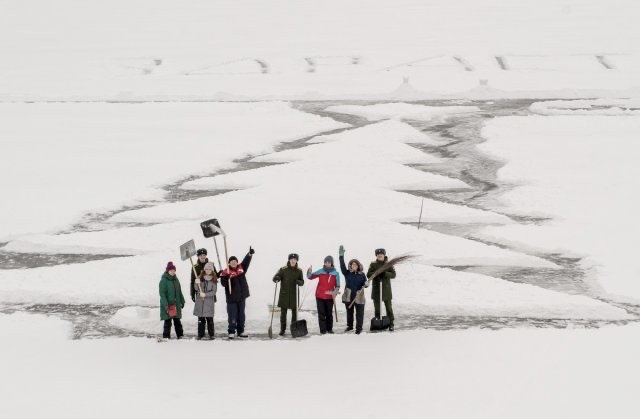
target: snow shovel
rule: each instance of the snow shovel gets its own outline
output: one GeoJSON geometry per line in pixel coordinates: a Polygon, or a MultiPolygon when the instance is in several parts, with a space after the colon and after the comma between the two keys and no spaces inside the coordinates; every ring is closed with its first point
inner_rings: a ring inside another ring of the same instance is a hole
{"type": "Polygon", "coordinates": [[[270,326],[268,330],[268,335],[270,339],[273,339],[272,326],[274,316],[275,302],[277,292],[277,288],[278,284],[276,282],[275,286],[273,302],[273,304],[271,308],[272,315],[271,316],[271,321],[270,326]]]}
{"type": "MultiPolygon", "coordinates": [[[[293,338],[302,337],[308,334],[307,324],[306,320],[299,320],[291,323],[291,334],[293,338]]],[[[297,319],[298,307],[298,298],[296,298],[295,306],[296,314],[297,319]]],[[[296,283],[297,290],[299,295],[299,288],[296,283]]]]}
{"type": "Polygon", "coordinates": [[[219,252],[216,239],[215,237],[220,234],[221,234],[220,225],[217,219],[211,219],[209,220],[203,221],[200,225],[203,232],[205,238],[213,237],[217,257],[219,264],[221,270],[223,265],[221,264],[219,252]]]}
{"type": "Polygon", "coordinates": [[[331,295],[332,297],[333,302],[335,319],[336,323],[339,322],[338,317],[337,307],[335,297],[336,297],[338,293],[336,291],[335,293],[331,291],[326,291],[326,293],[331,295]]]}
{"type": "MultiPolygon", "coordinates": [[[[226,263],[224,264],[228,267],[228,257],[227,244],[226,233],[222,229],[217,219],[212,219],[204,221],[200,225],[202,230],[205,238],[213,237],[216,250],[217,257],[219,262],[220,269],[222,269],[222,265],[220,259],[217,243],[215,237],[220,234],[223,236],[225,249],[225,257],[226,263]]],[[[232,284],[230,278],[229,283],[229,293],[232,294],[232,284]]]]}
{"type": "Polygon", "coordinates": [[[191,258],[196,254],[196,250],[194,241],[193,239],[180,246],[180,252],[182,261],[189,259],[191,263],[192,269],[195,276],[197,277],[197,275],[194,264],[191,258]]]}
{"type": "MultiPolygon", "coordinates": [[[[390,325],[390,319],[386,316],[382,316],[381,318],[375,317],[371,319],[371,323],[370,330],[373,331],[380,331],[388,329],[390,325]]],[[[380,296],[379,303],[380,315],[382,311],[382,281],[380,278],[380,296]]]]}

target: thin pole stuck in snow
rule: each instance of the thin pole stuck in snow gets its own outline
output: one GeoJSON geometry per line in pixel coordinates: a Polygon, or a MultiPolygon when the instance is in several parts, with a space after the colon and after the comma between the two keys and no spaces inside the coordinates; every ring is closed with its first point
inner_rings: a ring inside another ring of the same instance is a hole
{"type": "Polygon", "coordinates": [[[421,222],[421,218],[423,210],[424,198],[422,198],[421,208],[419,218],[418,227],[418,231],[420,228],[421,222]]]}

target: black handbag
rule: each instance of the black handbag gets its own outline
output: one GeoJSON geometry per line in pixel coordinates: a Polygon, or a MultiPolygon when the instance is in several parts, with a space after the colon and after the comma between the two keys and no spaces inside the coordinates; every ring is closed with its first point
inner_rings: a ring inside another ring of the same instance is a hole
{"type": "MultiPolygon", "coordinates": [[[[293,338],[296,338],[305,336],[308,334],[307,323],[305,319],[301,319],[291,323],[291,334],[293,338]]],[[[296,284],[298,298],[296,298],[296,302],[295,306],[296,314],[297,315],[298,306],[299,290],[298,286],[296,284]]]]}

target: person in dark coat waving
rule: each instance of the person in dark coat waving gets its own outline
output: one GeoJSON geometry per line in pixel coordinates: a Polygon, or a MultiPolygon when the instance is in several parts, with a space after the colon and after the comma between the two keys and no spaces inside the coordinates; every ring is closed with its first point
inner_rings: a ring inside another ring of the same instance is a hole
{"type": "Polygon", "coordinates": [[[298,265],[299,256],[295,252],[289,255],[287,265],[280,268],[273,278],[274,283],[281,282],[278,305],[281,309],[281,316],[280,321],[281,327],[279,335],[283,336],[286,330],[287,316],[287,310],[292,310],[291,322],[297,321],[296,285],[300,287],[304,285],[304,280],[302,271],[298,265]]]}
{"type": "Polygon", "coordinates": [[[347,313],[347,327],[344,332],[353,331],[354,315],[354,310],[356,315],[356,334],[360,334],[363,328],[365,303],[364,288],[368,286],[367,278],[363,271],[363,265],[356,259],[350,259],[348,266],[348,270],[344,258],[345,250],[342,244],[339,248],[339,258],[341,271],[345,277],[346,285],[342,300],[344,302],[347,313]]]}
{"type": "Polygon", "coordinates": [[[245,301],[250,295],[247,280],[245,276],[255,251],[251,246],[249,251],[240,264],[235,256],[230,257],[228,263],[228,268],[219,273],[220,283],[224,287],[227,305],[228,321],[228,338],[233,339],[237,333],[237,337],[242,338],[249,337],[244,333],[245,325],[245,301]]]}

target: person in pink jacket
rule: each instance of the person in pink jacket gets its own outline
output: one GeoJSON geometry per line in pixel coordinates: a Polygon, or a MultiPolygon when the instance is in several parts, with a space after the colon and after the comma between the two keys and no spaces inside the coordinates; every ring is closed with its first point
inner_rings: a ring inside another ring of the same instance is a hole
{"type": "Polygon", "coordinates": [[[333,308],[335,296],[339,293],[340,285],[340,274],[335,268],[332,256],[327,256],[324,260],[324,267],[312,273],[312,266],[308,267],[307,278],[311,280],[318,279],[318,283],[315,294],[317,306],[319,327],[321,334],[333,334],[333,308]]]}

